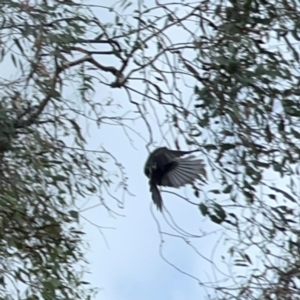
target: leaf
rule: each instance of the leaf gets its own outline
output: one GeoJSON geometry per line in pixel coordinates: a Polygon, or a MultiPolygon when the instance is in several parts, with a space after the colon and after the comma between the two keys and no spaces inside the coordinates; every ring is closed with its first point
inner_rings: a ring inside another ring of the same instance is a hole
{"type": "Polygon", "coordinates": [[[220,224],[224,221],[223,220],[218,218],[217,216],[213,215],[209,215],[210,218],[212,222],[217,223],[215,224],[220,224]]]}
{"type": "Polygon", "coordinates": [[[236,175],[240,174],[240,172],[238,171],[234,171],[227,168],[224,168],[224,172],[225,171],[231,174],[236,175]]]}
{"type": "Polygon", "coordinates": [[[86,186],[86,189],[92,193],[95,193],[97,190],[95,186],[93,185],[89,186],[86,186]]]}
{"type": "Polygon", "coordinates": [[[69,211],[70,216],[73,218],[77,220],[79,219],[79,215],[78,211],[70,210],[72,211],[69,211]]]}
{"type": "Polygon", "coordinates": [[[214,210],[217,215],[222,222],[226,219],[226,213],[222,206],[217,203],[214,203],[214,210]]]}
{"type": "Polygon", "coordinates": [[[234,136],[235,135],[233,131],[226,130],[222,130],[220,133],[226,136],[234,136]]]}
{"type": "Polygon", "coordinates": [[[67,179],[67,177],[62,175],[55,175],[57,176],[53,176],[52,179],[55,181],[66,181],[67,179]]]}
{"type": "Polygon", "coordinates": [[[211,144],[207,144],[203,146],[207,151],[216,150],[218,149],[216,145],[211,144]]]}
{"type": "Polygon", "coordinates": [[[15,56],[12,54],[11,53],[11,58],[13,63],[16,68],[17,66],[15,56]]]}
{"type": "Polygon", "coordinates": [[[200,203],[199,206],[199,208],[203,216],[206,216],[208,213],[208,209],[206,205],[204,203],[200,203]]]}
{"type": "Polygon", "coordinates": [[[299,132],[295,130],[291,127],[291,131],[294,136],[298,139],[300,139],[300,132],[299,132]]]}
{"type": "Polygon", "coordinates": [[[209,191],[215,194],[221,194],[220,190],[214,189],[215,190],[211,190],[209,191]]]}
{"type": "Polygon", "coordinates": [[[248,264],[242,263],[235,263],[235,266],[244,267],[248,267],[248,264]]]}
{"type": "Polygon", "coordinates": [[[295,28],[294,29],[290,31],[295,40],[300,41],[300,39],[298,35],[298,30],[299,29],[295,28]]]}
{"type": "Polygon", "coordinates": [[[285,128],[285,126],[283,118],[281,118],[279,123],[278,126],[278,131],[280,132],[284,132],[285,128]]]}
{"type": "Polygon", "coordinates": [[[247,254],[244,254],[245,259],[251,264],[252,264],[252,262],[250,258],[247,254]]]}
{"type": "Polygon", "coordinates": [[[253,160],[250,162],[252,162],[254,166],[258,167],[269,168],[270,166],[270,164],[268,163],[262,162],[257,160],[253,160]]]}
{"type": "Polygon", "coordinates": [[[282,194],[284,197],[295,203],[297,203],[297,200],[290,195],[286,192],[278,188],[269,186],[270,189],[282,194]]]}
{"type": "Polygon", "coordinates": [[[276,200],[276,195],[272,194],[267,195],[273,200],[276,200]]]}
{"type": "Polygon", "coordinates": [[[221,147],[223,151],[227,151],[235,148],[237,146],[234,144],[227,143],[223,143],[222,142],[221,147]]]}
{"type": "Polygon", "coordinates": [[[69,121],[73,126],[73,127],[77,133],[78,137],[83,141],[86,142],[82,134],[81,135],[81,130],[80,126],[76,123],[76,121],[72,119],[68,119],[69,121]]]}
{"type": "Polygon", "coordinates": [[[170,14],[168,14],[168,20],[172,22],[174,21],[174,19],[172,15],[170,14]]]}
{"type": "Polygon", "coordinates": [[[243,193],[246,197],[250,204],[253,204],[254,200],[254,195],[253,194],[249,192],[244,190],[243,193]]]}
{"type": "Polygon", "coordinates": [[[222,193],[227,194],[228,194],[232,191],[233,185],[228,185],[222,192],[222,193]]]}
{"type": "Polygon", "coordinates": [[[18,39],[14,38],[16,39],[13,39],[15,43],[23,55],[24,55],[24,51],[18,39]]]}

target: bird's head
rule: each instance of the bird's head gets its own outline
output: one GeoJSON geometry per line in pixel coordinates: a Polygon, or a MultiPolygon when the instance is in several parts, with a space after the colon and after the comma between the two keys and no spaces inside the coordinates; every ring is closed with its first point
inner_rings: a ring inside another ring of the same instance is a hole
{"type": "Polygon", "coordinates": [[[145,173],[148,178],[150,178],[151,177],[153,172],[157,169],[157,164],[156,162],[152,162],[151,166],[150,164],[147,164],[145,167],[145,173]]]}

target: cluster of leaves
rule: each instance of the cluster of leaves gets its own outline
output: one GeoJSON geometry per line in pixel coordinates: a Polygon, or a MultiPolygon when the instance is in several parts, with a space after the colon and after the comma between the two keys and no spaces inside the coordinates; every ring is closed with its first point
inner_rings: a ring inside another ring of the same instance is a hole
{"type": "MultiPolygon", "coordinates": [[[[86,263],[84,255],[84,234],[81,230],[80,220],[77,205],[80,199],[96,194],[105,207],[102,193],[111,183],[104,166],[109,161],[115,162],[114,157],[103,148],[99,151],[87,151],[85,138],[81,131],[80,117],[84,120],[88,116],[96,121],[100,118],[106,104],[98,107],[91,100],[93,89],[91,82],[91,75],[86,75],[81,60],[70,61],[65,57],[78,40],[85,39],[92,18],[84,7],[80,8],[71,1],[38,1],[34,4],[29,1],[2,1],[0,8],[0,36],[1,48],[0,59],[3,72],[0,81],[0,165],[0,254],[1,258],[0,275],[0,299],[90,299],[96,290],[89,287],[83,278],[86,263]],[[78,87],[77,96],[70,101],[65,87],[76,82],[78,87]]],[[[117,167],[122,172],[122,168],[118,163],[117,167]]]]}

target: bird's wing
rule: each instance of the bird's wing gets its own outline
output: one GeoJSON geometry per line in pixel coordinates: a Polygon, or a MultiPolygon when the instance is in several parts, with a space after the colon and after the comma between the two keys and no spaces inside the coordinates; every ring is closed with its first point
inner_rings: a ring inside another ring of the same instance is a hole
{"type": "Polygon", "coordinates": [[[183,156],[199,150],[187,151],[183,151],[171,150],[164,147],[159,149],[153,153],[158,166],[164,166],[167,164],[169,164],[175,162],[182,156],[183,156]]]}
{"type": "Polygon", "coordinates": [[[161,147],[153,151],[149,156],[146,162],[144,169],[145,174],[148,176],[147,173],[149,166],[152,167],[153,164],[155,164],[162,169],[165,165],[173,162],[180,157],[184,155],[186,155],[199,150],[185,151],[171,150],[165,147],[161,147]]]}
{"type": "Polygon", "coordinates": [[[174,161],[174,164],[170,170],[165,174],[161,181],[161,185],[166,186],[173,187],[177,188],[191,183],[196,179],[201,177],[201,175],[206,178],[205,166],[203,160],[197,158],[196,160],[194,156],[190,156],[185,158],[179,158],[174,161]]]}
{"type": "Polygon", "coordinates": [[[178,158],[185,155],[190,154],[194,152],[196,152],[200,151],[199,149],[188,151],[172,150],[168,149],[168,152],[169,156],[173,158],[174,160],[174,158],[178,158]]]}

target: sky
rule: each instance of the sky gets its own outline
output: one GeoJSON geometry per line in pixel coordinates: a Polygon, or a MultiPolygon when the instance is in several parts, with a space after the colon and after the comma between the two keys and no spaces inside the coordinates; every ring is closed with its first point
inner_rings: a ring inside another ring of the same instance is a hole
{"type": "MultiPolygon", "coordinates": [[[[103,230],[108,246],[95,227],[86,224],[87,239],[90,244],[90,250],[87,254],[87,258],[90,262],[90,269],[91,273],[87,278],[91,284],[102,288],[98,295],[97,299],[115,300],[122,299],[140,300],[155,299],[177,300],[188,299],[202,299],[207,291],[199,282],[211,282],[215,275],[211,265],[205,258],[211,259],[213,254],[218,257],[222,251],[222,245],[216,248],[216,242],[220,236],[220,227],[203,218],[198,208],[187,203],[172,194],[162,193],[165,205],[181,228],[195,235],[204,236],[193,240],[193,244],[197,246],[204,257],[199,257],[183,240],[173,237],[164,237],[163,250],[164,255],[173,265],[196,278],[183,274],[167,263],[160,256],[161,238],[158,231],[157,221],[163,226],[163,230],[174,233],[165,223],[161,214],[153,205],[149,191],[148,181],[143,172],[144,165],[148,155],[144,140],[131,132],[133,147],[120,127],[108,126],[101,126],[101,130],[89,128],[89,146],[93,149],[102,144],[113,152],[113,153],[124,166],[129,180],[129,188],[134,197],[127,196],[124,209],[120,212],[126,216],[114,219],[106,215],[105,211],[98,209],[92,209],[84,213],[86,218],[102,226],[112,227],[116,229],[103,230]],[[206,233],[211,233],[207,237],[206,233]]],[[[124,111],[135,109],[128,101],[124,91],[116,89],[112,90],[102,86],[96,94],[95,99],[104,99],[106,95],[111,97],[122,106],[124,111]]],[[[150,112],[149,118],[154,129],[156,146],[165,146],[154,117],[150,112]]],[[[142,122],[139,121],[132,125],[142,136],[147,138],[147,130],[142,122]]],[[[183,195],[190,195],[190,201],[200,202],[192,194],[190,188],[185,188],[179,192],[183,195]]],[[[103,10],[98,16],[104,22],[109,21],[110,15],[103,10]]],[[[109,57],[105,57],[105,65],[113,65],[117,63],[109,57]]],[[[161,121],[164,117],[164,112],[157,107],[161,121]]],[[[91,199],[90,206],[97,202],[97,199],[91,199]]],[[[169,143],[174,147],[170,136],[168,136],[169,143]]],[[[186,89],[182,84],[182,92],[186,89]]],[[[177,34],[174,30],[174,39],[177,34]]],[[[145,88],[141,85],[141,89],[145,88]]]]}
{"type": "MultiPolygon", "coordinates": [[[[181,228],[199,237],[188,239],[197,250],[198,254],[182,239],[164,235],[162,243],[158,225],[163,227],[162,231],[175,233],[165,221],[162,215],[152,206],[147,179],[142,172],[148,153],[145,146],[147,137],[147,129],[141,120],[131,123],[139,135],[131,132],[132,144],[119,126],[102,126],[100,130],[90,128],[89,132],[90,136],[89,145],[93,148],[97,147],[100,143],[105,145],[118,159],[124,165],[129,181],[129,189],[135,196],[127,196],[124,208],[120,211],[125,216],[114,219],[108,216],[103,210],[91,209],[85,213],[86,218],[94,222],[114,229],[103,230],[105,242],[96,228],[86,224],[87,239],[91,246],[87,256],[90,263],[91,274],[86,277],[92,284],[102,288],[98,295],[97,299],[115,300],[124,299],[138,300],[157,299],[175,300],[190,299],[204,299],[208,293],[213,293],[211,289],[207,288],[213,282],[220,282],[228,286],[233,283],[231,276],[235,274],[244,275],[244,269],[232,269],[233,261],[223,262],[222,256],[228,257],[228,244],[225,240],[229,233],[224,231],[222,227],[215,224],[203,217],[196,206],[191,205],[171,194],[163,193],[164,202],[175,221],[181,228]],[[164,261],[160,255],[161,248],[168,262],[164,261]]],[[[112,97],[122,108],[124,112],[135,108],[128,101],[127,95],[123,90],[111,89],[101,86],[97,92],[95,99],[104,99],[106,95],[112,97]]],[[[156,146],[165,146],[167,142],[174,147],[171,135],[162,136],[157,124],[157,117],[149,110],[149,119],[153,128],[156,146]]],[[[268,171],[264,174],[269,181],[282,187],[289,182],[268,171]]],[[[189,99],[192,90],[186,85],[193,86],[193,82],[179,82],[180,91],[189,99]]],[[[102,22],[114,22],[110,14],[104,10],[94,11],[102,22]]],[[[204,198],[202,194],[199,199],[194,197],[190,188],[183,188],[179,193],[198,203],[204,198]]],[[[176,27],[170,31],[168,37],[173,40],[185,40],[181,32],[176,27]]],[[[208,185],[203,187],[204,192],[219,186],[210,172],[208,185]]],[[[164,111],[156,105],[155,109],[161,122],[164,118],[164,111]]],[[[133,81],[128,83],[138,89],[144,90],[143,84],[133,81]]],[[[109,57],[105,57],[105,65],[116,65],[116,61],[109,57]]],[[[248,253],[255,257],[260,255],[258,249],[251,248],[248,253]]],[[[262,267],[258,260],[254,262],[253,269],[262,267]]],[[[150,53],[155,50],[148,45],[150,53]]],[[[90,203],[96,203],[98,199],[93,199],[90,203]]],[[[146,1],[147,5],[151,6],[151,1],[146,1]]],[[[120,11],[121,16],[126,16],[120,11]]]]}
{"type": "MultiPolygon", "coordinates": [[[[176,232],[165,220],[163,215],[153,206],[149,190],[148,181],[143,172],[144,165],[148,155],[145,140],[148,141],[148,132],[142,120],[127,122],[133,130],[127,129],[131,140],[126,135],[122,127],[101,124],[100,128],[82,121],[83,131],[88,142],[87,149],[98,149],[101,145],[110,151],[124,165],[128,181],[129,190],[133,195],[126,195],[123,207],[119,207],[108,197],[108,202],[121,216],[113,217],[102,207],[94,207],[100,202],[97,197],[91,197],[82,209],[86,209],[83,213],[83,222],[86,234],[85,239],[89,244],[90,248],[86,252],[90,273],[85,275],[85,279],[93,286],[100,289],[96,299],[115,300],[125,299],[135,300],[162,299],[166,300],[203,299],[211,292],[207,287],[220,280],[224,284],[232,284],[230,277],[233,273],[230,262],[224,263],[221,257],[227,255],[228,245],[223,228],[202,216],[197,206],[188,203],[173,194],[166,193],[162,194],[164,202],[174,221],[180,228],[181,233],[176,232]],[[101,234],[93,223],[102,226],[101,234]],[[162,238],[160,231],[167,232],[162,238]]],[[[99,84],[95,86],[96,92],[94,97],[95,101],[104,101],[109,96],[120,106],[108,107],[103,114],[109,116],[135,110],[135,108],[128,100],[127,94],[121,89],[113,89],[99,84]]],[[[165,117],[165,113],[163,109],[154,104],[157,115],[150,109],[147,116],[153,127],[155,146],[174,146],[171,134],[165,130],[163,136],[156,120],[163,121],[165,117]]],[[[103,9],[95,10],[95,13],[103,23],[114,22],[114,16],[103,9]]],[[[194,196],[190,188],[186,187],[176,192],[198,203],[204,199],[202,193],[199,200],[194,196]]],[[[203,188],[203,193],[219,186],[212,174],[208,173],[208,182],[203,188]]],[[[177,27],[170,31],[169,38],[173,40],[185,38],[177,27]]],[[[184,82],[178,81],[180,90],[188,99],[192,92],[184,82]]],[[[118,62],[106,55],[104,60],[99,59],[103,64],[115,66],[118,62]]],[[[282,186],[287,183],[268,172],[268,177],[282,186]]],[[[144,90],[144,85],[136,80],[128,83],[138,89],[144,90]]],[[[67,89],[66,93],[72,97],[77,86],[72,86],[67,89]]],[[[157,51],[150,45],[148,51],[157,51]]],[[[115,191],[115,195],[119,197],[121,191],[115,191]]],[[[142,101],[136,95],[134,101],[142,101]]],[[[151,7],[151,0],[145,2],[151,7]]],[[[256,254],[256,250],[251,250],[251,254],[256,254]]],[[[115,169],[114,165],[110,163],[111,169],[115,169]]],[[[166,212],[169,223],[171,219],[166,212]]],[[[125,16],[121,10],[120,15],[125,16]]],[[[156,148],[152,144],[151,149],[156,148]]],[[[189,85],[193,85],[192,80],[189,85]]]]}
{"type": "MultiPolygon", "coordinates": [[[[138,150],[133,150],[131,146],[122,141],[122,134],[108,127],[108,134],[117,138],[118,143],[122,144],[122,151],[115,150],[115,155],[124,163],[129,179],[129,188],[136,197],[127,197],[123,213],[127,216],[115,219],[107,218],[103,213],[99,216],[99,210],[93,209],[84,215],[89,219],[103,226],[113,226],[116,230],[103,230],[109,246],[108,249],[98,231],[89,227],[87,237],[90,242],[91,250],[87,257],[91,264],[91,272],[90,281],[103,288],[99,295],[107,299],[152,299],[158,297],[162,299],[181,299],[183,295],[189,295],[188,299],[203,295],[203,291],[199,287],[197,281],[181,274],[162,260],[159,255],[160,238],[155,218],[162,222],[162,217],[152,204],[147,179],[143,173],[143,167],[147,153],[141,144],[135,143],[138,150]]],[[[184,271],[193,274],[205,281],[209,281],[206,275],[209,264],[189,250],[182,241],[169,238],[164,245],[164,252],[167,257],[174,264],[181,267],[184,271]]],[[[163,194],[165,204],[172,212],[172,216],[187,230],[199,235],[201,230],[210,232],[217,229],[214,225],[204,221],[197,207],[191,207],[171,195],[163,194]]],[[[215,244],[215,240],[218,235],[217,232],[213,237],[200,239],[201,253],[210,258],[210,252],[215,244]]],[[[114,149],[115,138],[109,141],[114,149]]]]}

